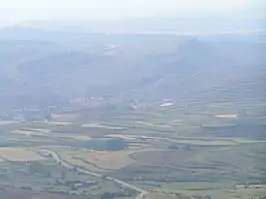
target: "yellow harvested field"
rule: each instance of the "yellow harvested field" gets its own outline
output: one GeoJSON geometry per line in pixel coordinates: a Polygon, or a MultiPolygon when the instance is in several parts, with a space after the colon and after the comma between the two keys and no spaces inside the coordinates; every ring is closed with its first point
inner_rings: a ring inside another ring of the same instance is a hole
{"type": "Polygon", "coordinates": [[[94,172],[100,173],[105,171],[106,170],[101,168],[94,166],[96,165],[89,164],[82,159],[78,159],[76,156],[71,153],[64,151],[60,151],[62,152],[56,151],[61,155],[59,156],[67,162],[73,165],[75,165],[86,168],[87,169],[94,172]]]}
{"type": "Polygon", "coordinates": [[[238,114],[221,114],[219,115],[215,115],[216,118],[222,118],[235,119],[238,117],[238,114]]]}
{"type": "Polygon", "coordinates": [[[74,135],[66,134],[59,134],[51,133],[51,131],[47,129],[20,129],[12,131],[12,133],[17,134],[24,135],[29,137],[34,136],[47,136],[52,137],[65,138],[79,140],[86,140],[90,139],[90,137],[86,135],[80,135],[72,134],[74,135]]]}
{"type": "Polygon", "coordinates": [[[72,163],[77,164],[83,162],[82,166],[85,166],[89,169],[93,169],[91,167],[93,167],[94,167],[98,170],[115,170],[126,166],[134,162],[134,160],[130,159],[129,155],[134,152],[130,150],[118,151],[113,152],[103,151],[96,151],[82,150],[78,150],[76,151],[72,151],[67,153],[63,151],[62,150],[60,154],[62,158],[64,158],[72,163]],[[90,167],[90,168],[87,167],[90,166],[90,167]]]}
{"type": "Polygon", "coordinates": [[[23,148],[14,148],[6,147],[4,148],[0,148],[0,159],[5,159],[11,161],[33,161],[37,160],[44,159],[44,158],[35,152],[31,150],[23,148]]]}
{"type": "Polygon", "coordinates": [[[65,150],[58,149],[54,149],[60,156],[61,158],[70,163],[74,165],[85,167],[86,169],[97,172],[105,172],[109,170],[116,170],[129,165],[135,162],[136,161],[132,159],[129,157],[133,154],[138,153],[145,151],[151,151],[155,150],[154,148],[150,146],[144,147],[139,148],[141,147],[133,146],[135,147],[131,147],[127,150],[119,151],[102,151],[86,150],[78,149],[80,150],[75,150],[63,149],[65,150]]]}
{"type": "Polygon", "coordinates": [[[61,135],[63,136],[59,136],[57,137],[66,138],[78,140],[87,140],[91,139],[89,136],[85,135],[61,135]]]}
{"type": "MultiPolygon", "coordinates": [[[[35,130],[32,129],[28,130],[16,130],[12,131],[12,133],[17,134],[29,136],[36,135],[40,136],[45,134],[45,132],[39,130],[35,130]]],[[[48,130],[47,134],[49,132],[48,130]]]]}
{"type": "Polygon", "coordinates": [[[72,123],[70,122],[47,122],[48,125],[57,126],[62,126],[69,125],[72,123]]]}
{"type": "Polygon", "coordinates": [[[122,167],[124,167],[134,162],[129,156],[132,152],[132,151],[128,150],[130,151],[125,151],[109,152],[103,151],[105,152],[100,152],[96,151],[86,152],[82,154],[81,155],[86,159],[87,159],[100,167],[108,169],[118,169],[122,167]]]}
{"type": "Polygon", "coordinates": [[[105,137],[119,138],[128,140],[132,140],[136,139],[136,136],[132,135],[120,134],[109,134],[105,137]]]}

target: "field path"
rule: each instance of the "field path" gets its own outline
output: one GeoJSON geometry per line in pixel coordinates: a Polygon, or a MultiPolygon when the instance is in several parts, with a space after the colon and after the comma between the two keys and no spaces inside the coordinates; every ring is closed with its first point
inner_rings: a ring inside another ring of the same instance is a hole
{"type": "MultiPolygon", "coordinates": [[[[106,179],[114,182],[123,186],[134,190],[140,193],[134,198],[137,199],[144,199],[148,194],[149,193],[145,190],[135,186],[126,182],[115,178],[109,177],[105,177],[106,179]]],[[[38,150],[38,151],[46,153],[52,157],[56,162],[60,163],[65,167],[69,169],[72,169],[73,167],[74,166],[66,162],[62,159],[60,157],[56,152],[44,149],[40,150],[38,150]]],[[[77,171],[82,172],[82,173],[97,177],[102,178],[103,176],[103,175],[98,173],[92,172],[88,170],[81,168],[77,167],[77,171]]]]}

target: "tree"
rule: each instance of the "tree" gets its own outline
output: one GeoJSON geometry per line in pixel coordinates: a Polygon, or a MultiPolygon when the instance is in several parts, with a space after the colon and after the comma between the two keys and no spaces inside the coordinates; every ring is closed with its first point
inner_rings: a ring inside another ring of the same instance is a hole
{"type": "Polygon", "coordinates": [[[78,167],[75,165],[73,168],[73,172],[77,172],[78,171],[78,167]]]}
{"type": "Polygon", "coordinates": [[[179,149],[180,148],[176,145],[170,145],[167,150],[170,151],[175,151],[179,149]]]}
{"type": "Polygon", "coordinates": [[[61,179],[64,180],[66,176],[66,172],[64,170],[61,175],[61,179]]]}
{"type": "Polygon", "coordinates": [[[101,197],[101,199],[113,199],[115,197],[113,193],[105,192],[101,197]]]}

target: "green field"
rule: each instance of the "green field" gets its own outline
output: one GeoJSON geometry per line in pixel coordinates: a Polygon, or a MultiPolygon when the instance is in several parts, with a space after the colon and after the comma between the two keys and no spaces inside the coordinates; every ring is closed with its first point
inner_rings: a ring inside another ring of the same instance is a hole
{"type": "Polygon", "coordinates": [[[62,194],[71,195],[79,195],[88,196],[91,198],[97,198],[106,192],[111,193],[118,194],[129,194],[112,182],[107,181],[103,179],[80,173],[74,170],[69,170],[58,164],[49,159],[36,162],[25,163],[21,162],[4,162],[0,163],[1,167],[0,172],[1,179],[0,180],[0,186],[2,187],[26,190],[29,190],[35,192],[42,192],[62,194]]]}
{"type": "MultiPolygon", "coordinates": [[[[2,139],[0,143],[1,147],[22,148],[29,150],[35,150],[46,149],[55,151],[66,161],[74,165],[127,182],[150,192],[149,198],[181,198],[199,196],[216,199],[231,198],[247,198],[247,195],[260,196],[265,195],[265,188],[234,189],[234,186],[240,184],[266,184],[265,177],[265,134],[266,126],[256,123],[256,117],[248,121],[248,116],[239,115],[235,118],[218,118],[214,116],[238,112],[234,109],[230,113],[228,108],[223,109],[224,104],[214,106],[206,110],[200,105],[194,105],[184,110],[177,107],[150,107],[149,111],[131,110],[107,111],[97,109],[95,116],[91,115],[87,120],[85,112],[75,113],[75,117],[82,117],[82,121],[57,121],[58,117],[48,122],[19,122],[12,124],[3,121],[0,130],[2,139]],[[114,140],[115,148],[112,143],[108,144],[109,140],[114,140]],[[119,141],[122,147],[115,147],[119,141]]],[[[70,195],[83,195],[97,198],[101,194],[109,192],[122,193],[128,191],[107,180],[87,175],[81,175],[54,162],[50,158],[42,160],[35,159],[27,166],[27,158],[22,161],[8,161],[0,155],[1,168],[9,168],[7,173],[6,169],[1,169],[1,176],[0,187],[10,187],[39,192],[44,190],[50,193],[64,193],[70,195]],[[30,164],[36,165],[39,170],[29,173],[30,164]],[[88,187],[81,185],[92,181],[96,183],[88,187]],[[63,170],[65,172],[64,180],[61,179],[63,170]],[[79,181],[74,184],[70,181],[79,181]]],[[[64,118],[63,112],[60,117],[64,118]]]]}

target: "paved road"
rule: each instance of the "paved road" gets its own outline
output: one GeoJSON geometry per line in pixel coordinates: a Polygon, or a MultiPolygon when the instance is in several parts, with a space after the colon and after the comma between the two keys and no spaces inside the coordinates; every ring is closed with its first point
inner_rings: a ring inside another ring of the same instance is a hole
{"type": "MultiPolygon", "coordinates": [[[[137,199],[144,199],[148,194],[148,192],[140,188],[135,186],[128,183],[115,178],[109,177],[105,177],[107,179],[116,182],[116,183],[128,188],[132,189],[140,193],[134,198],[137,199]]],[[[44,149],[40,150],[38,150],[38,151],[46,153],[49,155],[50,154],[55,161],[59,163],[60,161],[61,165],[62,165],[67,168],[73,168],[73,165],[70,164],[66,162],[62,159],[60,157],[56,152],[44,149]]],[[[88,170],[77,167],[77,171],[82,172],[82,173],[97,177],[103,177],[103,176],[104,175],[93,172],[92,172],[88,170]]]]}

